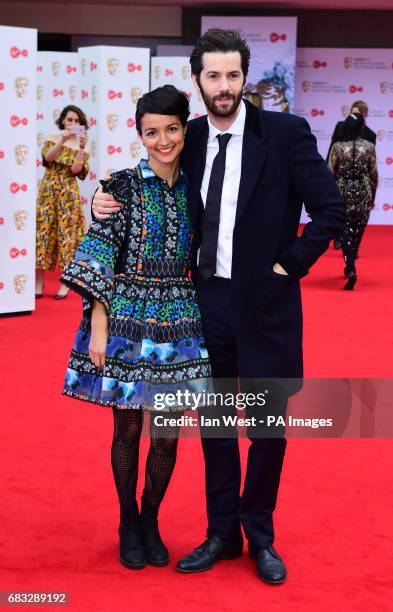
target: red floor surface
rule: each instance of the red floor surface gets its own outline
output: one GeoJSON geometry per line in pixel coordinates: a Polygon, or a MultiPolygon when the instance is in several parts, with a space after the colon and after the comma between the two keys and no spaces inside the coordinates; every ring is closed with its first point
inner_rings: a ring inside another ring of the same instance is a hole
{"type": "MultiPolygon", "coordinates": [[[[181,439],[175,474],[160,514],[163,536],[170,549],[172,561],[167,568],[148,568],[139,572],[128,571],[117,563],[117,506],[109,459],[112,429],[111,410],[61,397],[60,393],[68,355],[80,314],[80,300],[74,295],[63,302],[54,302],[55,278],[47,280],[48,296],[38,302],[34,315],[0,319],[2,391],[1,430],[3,501],[0,507],[0,591],[69,592],[69,609],[87,611],[158,610],[319,610],[392,610],[393,590],[393,551],[391,529],[393,505],[391,478],[393,463],[391,439],[289,440],[276,517],[277,547],[288,567],[288,581],[278,588],[265,585],[256,578],[254,565],[245,554],[241,560],[221,562],[204,574],[184,575],[174,572],[175,561],[203,540],[206,526],[204,508],[203,464],[199,440],[181,439]]],[[[358,265],[359,281],[354,292],[343,292],[342,263],[339,253],[331,249],[303,282],[306,375],[318,377],[390,377],[393,352],[392,311],[393,295],[393,227],[370,227],[367,231],[358,265]]],[[[242,440],[242,454],[244,460],[248,444],[242,440]]],[[[144,443],[142,463],[147,449],[144,443]]]]}

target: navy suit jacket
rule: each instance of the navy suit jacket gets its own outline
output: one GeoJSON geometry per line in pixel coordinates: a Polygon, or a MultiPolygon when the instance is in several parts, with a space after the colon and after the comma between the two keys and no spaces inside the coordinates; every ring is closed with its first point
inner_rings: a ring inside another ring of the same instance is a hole
{"type": "MultiPolygon", "coordinates": [[[[250,358],[256,362],[255,376],[268,377],[298,378],[303,376],[302,353],[302,312],[299,279],[307,274],[310,268],[328,247],[330,241],[342,233],[346,216],[346,209],[333,177],[317,150],[316,141],[305,119],[290,114],[261,111],[246,100],[246,117],[241,164],[241,175],[233,240],[231,295],[234,327],[242,341],[250,346],[250,358]],[[310,219],[304,228],[301,237],[297,236],[303,202],[310,219]],[[272,269],[275,262],[279,262],[287,272],[288,276],[276,274],[272,269]]],[[[208,131],[207,117],[203,116],[189,122],[181,164],[188,177],[191,216],[196,238],[196,248],[200,243],[203,208],[200,192],[205,166],[208,131]]],[[[197,270],[194,255],[193,274],[197,270]]]]}

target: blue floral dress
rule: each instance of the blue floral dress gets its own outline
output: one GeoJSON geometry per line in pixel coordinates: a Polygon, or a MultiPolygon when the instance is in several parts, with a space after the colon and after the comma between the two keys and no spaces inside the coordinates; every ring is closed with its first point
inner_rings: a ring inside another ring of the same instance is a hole
{"type": "Polygon", "coordinates": [[[71,397],[117,408],[168,409],[180,407],[164,401],[157,402],[157,394],[169,395],[176,392],[207,393],[211,390],[211,369],[201,327],[200,313],[189,272],[192,243],[192,235],[187,196],[187,181],[183,172],[172,188],[152,171],[143,160],[137,167],[113,173],[110,180],[101,182],[105,192],[112,194],[117,201],[124,203],[123,209],[108,219],[94,222],[61,277],[62,282],[81,294],[83,299],[83,316],[73,347],[67,370],[63,393],[71,397]],[[108,312],[108,337],[104,371],[97,369],[90,359],[88,352],[91,328],[91,310],[94,299],[104,304],[108,312]]]}

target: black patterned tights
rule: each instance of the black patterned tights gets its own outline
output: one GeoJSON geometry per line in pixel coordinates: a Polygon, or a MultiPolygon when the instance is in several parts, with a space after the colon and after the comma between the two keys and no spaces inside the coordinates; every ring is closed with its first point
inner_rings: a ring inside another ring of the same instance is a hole
{"type": "MultiPolygon", "coordinates": [[[[111,450],[111,458],[112,468],[120,505],[120,520],[126,524],[130,524],[136,516],[137,508],[135,499],[138,475],[139,448],[143,422],[143,415],[140,409],[121,409],[113,408],[114,422],[114,432],[111,450]]],[[[176,460],[179,427],[157,427],[154,423],[153,415],[151,415],[150,424],[150,446],[146,462],[145,481],[143,497],[146,502],[157,509],[163,498],[171,478],[176,460]]]]}

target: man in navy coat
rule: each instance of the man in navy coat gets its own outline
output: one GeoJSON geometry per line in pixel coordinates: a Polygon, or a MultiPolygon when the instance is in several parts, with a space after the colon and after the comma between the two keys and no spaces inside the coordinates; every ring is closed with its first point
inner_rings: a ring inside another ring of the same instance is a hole
{"type": "MultiPolygon", "coordinates": [[[[303,375],[302,346],[302,311],[299,281],[328,247],[330,241],[341,233],[345,220],[345,206],[332,176],[318,152],[315,139],[304,119],[289,114],[261,111],[242,98],[250,57],[249,47],[237,32],[212,29],[199,39],[190,59],[194,83],[204,100],[209,114],[189,122],[181,164],[189,179],[190,206],[197,247],[194,260],[193,275],[198,294],[205,336],[215,378],[236,393],[237,381],[246,388],[260,389],[258,380],[300,380],[303,375]],[[310,218],[301,235],[297,235],[303,202],[310,218]]],[[[266,434],[266,429],[249,428],[247,436],[251,439],[243,492],[240,496],[240,457],[237,437],[230,431],[227,435],[201,434],[205,463],[208,528],[206,541],[178,562],[177,570],[189,573],[209,570],[218,560],[236,558],[242,554],[243,542],[241,524],[249,543],[249,555],[256,559],[258,576],[267,583],[278,584],[286,579],[286,566],[272,545],[274,538],[273,519],[286,443],[283,435],[266,434]]],[[[95,216],[109,212],[114,204],[108,194],[96,194],[93,204],[95,216]]],[[[274,411],[284,415],[288,395],[299,387],[295,381],[286,392],[274,394],[274,411]]]]}

